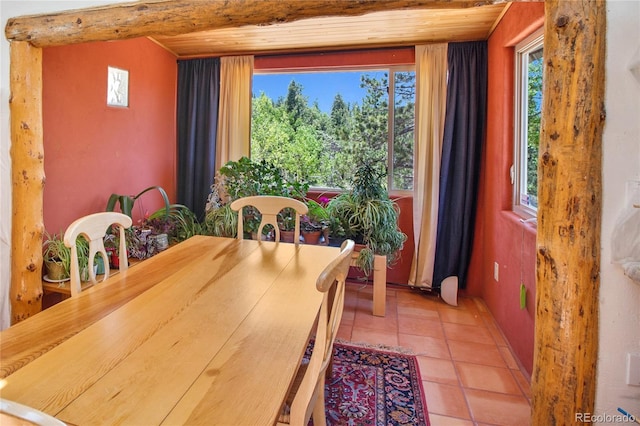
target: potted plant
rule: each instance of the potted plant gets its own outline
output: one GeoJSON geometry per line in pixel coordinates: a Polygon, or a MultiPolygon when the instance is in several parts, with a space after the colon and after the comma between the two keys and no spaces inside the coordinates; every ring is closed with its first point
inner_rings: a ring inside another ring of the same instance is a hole
{"type": "MultiPolygon", "coordinates": [[[[239,161],[230,161],[220,168],[217,174],[207,203],[204,229],[212,231],[212,235],[225,236],[235,236],[237,228],[237,214],[230,209],[229,204],[233,201],[240,198],[257,195],[269,195],[282,196],[299,199],[303,199],[308,189],[308,184],[286,177],[282,170],[265,161],[257,162],[243,156],[239,161]]],[[[246,206],[243,210],[243,228],[247,235],[257,232],[261,219],[256,209],[246,206]]],[[[266,228],[262,232],[269,232],[266,228]]]]}
{"type": "Polygon", "coordinates": [[[395,262],[407,237],[400,229],[398,224],[399,210],[398,205],[389,198],[388,193],[383,184],[386,176],[386,172],[369,161],[359,166],[356,171],[352,190],[338,195],[329,202],[328,209],[331,217],[337,222],[336,226],[344,230],[345,237],[353,239],[357,243],[362,244],[356,263],[367,276],[373,269],[373,261],[374,255],[386,255],[388,264],[395,262]]]}
{"type": "MultiPolygon", "coordinates": [[[[328,230],[329,214],[323,205],[309,198],[306,203],[308,208],[308,213],[301,218],[301,231],[306,244],[318,244],[322,235],[325,230],[328,230]]],[[[325,243],[328,243],[328,234],[325,238],[325,243]]]]}
{"type": "Polygon", "coordinates": [[[151,230],[152,238],[157,240],[157,236],[165,234],[172,243],[177,243],[185,240],[195,235],[205,234],[207,230],[198,220],[195,214],[187,206],[180,204],[172,204],[167,215],[164,207],[151,214],[148,218],[143,221],[142,225],[151,230]]]}
{"type": "Polygon", "coordinates": [[[223,205],[218,205],[207,210],[203,225],[204,233],[210,235],[226,237],[235,237],[237,230],[237,212],[233,211],[228,203],[223,205]]]}
{"type": "Polygon", "coordinates": [[[69,279],[70,269],[70,259],[71,257],[70,250],[64,243],[62,233],[51,235],[45,231],[45,238],[43,244],[43,260],[46,272],[45,280],[55,282],[61,281],[69,279]]]}
{"type": "MultiPolygon", "coordinates": [[[[104,238],[104,246],[109,258],[110,267],[117,269],[120,269],[120,262],[119,253],[120,241],[119,232],[117,227],[110,227],[107,232],[104,238]]],[[[125,229],[125,236],[127,251],[127,257],[131,257],[131,253],[130,248],[138,245],[139,243],[132,226],[131,228],[125,229]]]]}
{"type": "Polygon", "coordinates": [[[295,238],[295,230],[296,214],[295,210],[290,208],[286,208],[281,211],[278,215],[278,224],[280,231],[280,240],[283,242],[288,242],[293,243],[295,238]]]}
{"type": "MultiPolygon", "coordinates": [[[[46,274],[44,278],[47,281],[56,282],[68,280],[70,276],[71,264],[71,249],[65,245],[62,233],[55,234],[51,235],[45,232],[45,238],[43,244],[43,261],[45,265],[46,274]]],[[[83,237],[79,237],[76,241],[76,246],[78,254],[78,262],[82,280],[84,281],[88,280],[88,264],[89,246],[87,241],[83,237]]]]}

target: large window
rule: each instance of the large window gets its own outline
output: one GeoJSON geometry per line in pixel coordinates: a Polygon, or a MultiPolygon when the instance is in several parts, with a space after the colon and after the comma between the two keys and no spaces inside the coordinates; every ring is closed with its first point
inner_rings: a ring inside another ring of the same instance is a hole
{"type": "Polygon", "coordinates": [[[516,46],[515,80],[516,84],[515,97],[515,144],[514,151],[515,155],[514,166],[514,210],[526,217],[534,216],[537,210],[538,202],[537,196],[538,182],[538,160],[542,103],[543,39],[543,32],[540,30],[516,46]]]}
{"type": "Polygon", "coordinates": [[[267,73],[254,75],[251,147],[251,157],[255,160],[266,160],[283,169],[289,176],[308,181],[312,187],[349,189],[355,168],[364,161],[372,161],[387,169],[388,178],[387,187],[392,190],[413,190],[413,166],[415,86],[415,73],[412,67],[393,68],[331,72],[321,71],[298,73],[267,73]]]}

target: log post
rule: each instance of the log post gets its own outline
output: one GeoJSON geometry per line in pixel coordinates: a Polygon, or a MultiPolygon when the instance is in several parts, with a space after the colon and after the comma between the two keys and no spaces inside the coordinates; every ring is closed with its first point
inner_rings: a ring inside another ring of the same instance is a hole
{"type": "Polygon", "coordinates": [[[552,0],[545,3],[543,117],[541,127],[539,167],[537,253],[537,282],[534,368],[532,378],[532,425],[561,425],[586,423],[579,414],[594,412],[598,345],[598,316],[600,259],[602,143],[602,133],[604,125],[605,37],[606,25],[605,2],[597,1],[552,0]]]}
{"type": "Polygon", "coordinates": [[[11,154],[12,162],[12,192],[11,277],[10,295],[11,309],[11,323],[14,324],[41,311],[42,305],[42,283],[41,279],[42,259],[43,214],[44,162],[42,116],[42,49],[31,46],[28,42],[11,42],[10,47],[11,70],[10,74],[11,154]]]}

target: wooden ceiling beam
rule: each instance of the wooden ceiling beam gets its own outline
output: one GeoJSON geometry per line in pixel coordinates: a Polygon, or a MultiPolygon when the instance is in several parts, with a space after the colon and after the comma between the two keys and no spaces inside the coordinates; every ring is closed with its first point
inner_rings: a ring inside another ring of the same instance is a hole
{"type": "Polygon", "coordinates": [[[503,0],[361,0],[356,1],[334,0],[315,0],[311,1],[289,0],[265,0],[259,1],[237,0],[216,1],[188,0],[161,0],[126,3],[45,14],[9,18],[5,30],[6,38],[10,41],[26,41],[37,47],[43,47],[88,42],[128,39],[138,37],[163,35],[168,36],[208,30],[251,25],[268,25],[318,17],[339,16],[356,16],[372,12],[399,9],[452,9],[467,8],[507,2],[503,0]]]}

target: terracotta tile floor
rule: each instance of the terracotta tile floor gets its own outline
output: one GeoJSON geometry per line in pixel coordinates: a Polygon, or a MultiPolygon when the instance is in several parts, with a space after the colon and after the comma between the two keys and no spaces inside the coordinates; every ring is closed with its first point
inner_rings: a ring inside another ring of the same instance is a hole
{"type": "Polygon", "coordinates": [[[372,317],[372,286],[367,284],[350,281],[347,285],[344,311],[338,338],[356,343],[382,344],[410,349],[418,357],[431,425],[521,426],[530,424],[530,403],[529,380],[521,371],[506,342],[488,310],[481,299],[459,298],[457,307],[449,306],[434,295],[398,286],[387,286],[386,317],[372,317]]]}

